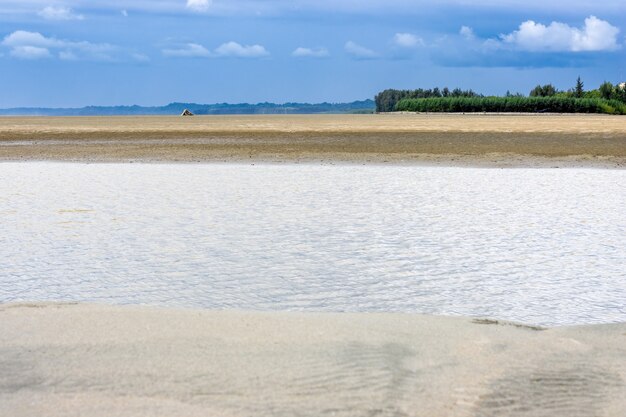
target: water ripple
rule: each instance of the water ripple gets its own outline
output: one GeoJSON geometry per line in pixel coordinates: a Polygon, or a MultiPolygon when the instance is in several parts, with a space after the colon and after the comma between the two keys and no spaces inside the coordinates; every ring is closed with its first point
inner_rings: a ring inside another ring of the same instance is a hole
{"type": "Polygon", "coordinates": [[[579,169],[499,169],[379,166],[252,165],[100,164],[38,163],[0,163],[0,302],[30,300],[70,300],[214,308],[323,311],[391,311],[488,316],[545,325],[626,321],[626,171],[579,169]]]}

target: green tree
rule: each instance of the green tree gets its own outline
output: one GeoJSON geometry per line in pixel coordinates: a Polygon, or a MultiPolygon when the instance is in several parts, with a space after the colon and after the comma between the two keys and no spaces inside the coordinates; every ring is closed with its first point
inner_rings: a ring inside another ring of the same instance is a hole
{"type": "Polygon", "coordinates": [[[601,97],[605,99],[611,99],[614,95],[615,88],[614,87],[612,83],[608,82],[605,81],[604,83],[600,85],[599,90],[601,97]]]}
{"type": "Polygon", "coordinates": [[[543,93],[542,87],[539,85],[538,85],[530,91],[529,96],[532,97],[542,96],[542,91],[543,93]]]}
{"type": "Polygon", "coordinates": [[[615,86],[614,91],[614,98],[621,101],[626,103],[626,87],[623,83],[615,86]]]}
{"type": "Polygon", "coordinates": [[[576,84],[574,91],[574,96],[577,98],[582,98],[584,94],[584,84],[579,76],[577,79],[576,84]]]}
{"type": "Polygon", "coordinates": [[[547,84],[543,86],[538,85],[528,94],[532,97],[550,97],[556,95],[558,91],[557,90],[552,84],[547,84]]]}

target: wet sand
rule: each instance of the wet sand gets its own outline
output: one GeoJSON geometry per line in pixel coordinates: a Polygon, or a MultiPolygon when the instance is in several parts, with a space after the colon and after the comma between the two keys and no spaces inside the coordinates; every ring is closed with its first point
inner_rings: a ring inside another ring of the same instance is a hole
{"type": "Polygon", "coordinates": [[[53,160],[106,162],[141,161],[148,162],[263,161],[267,162],[380,163],[514,167],[550,167],[554,166],[622,168],[626,166],[626,117],[595,115],[529,115],[387,114],[380,115],[199,116],[191,117],[66,117],[62,118],[12,117],[0,118],[0,160],[53,160]]]}
{"type": "Polygon", "coordinates": [[[484,319],[392,314],[319,314],[227,312],[61,304],[0,304],[0,416],[175,416],[526,416],[622,416],[626,405],[626,324],[603,325],[546,329],[484,319]]]}

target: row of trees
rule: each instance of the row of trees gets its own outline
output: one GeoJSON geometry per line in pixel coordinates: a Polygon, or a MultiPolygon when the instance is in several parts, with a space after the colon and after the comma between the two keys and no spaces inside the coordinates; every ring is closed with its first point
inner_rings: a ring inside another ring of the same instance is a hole
{"type": "Polygon", "coordinates": [[[383,91],[376,95],[375,99],[376,109],[377,112],[389,112],[394,111],[396,104],[400,101],[404,99],[444,98],[455,97],[482,97],[472,90],[462,90],[458,88],[451,90],[447,87],[440,89],[436,87],[431,89],[402,90],[388,89],[383,91]]]}
{"type": "Polygon", "coordinates": [[[566,91],[560,91],[551,84],[541,85],[536,86],[530,93],[530,97],[562,97],[585,98],[600,98],[608,100],[618,100],[626,103],[626,87],[623,83],[621,84],[615,85],[610,82],[604,82],[598,89],[587,91],[585,91],[583,82],[578,78],[577,82],[575,87],[566,91]]]}
{"type": "Polygon", "coordinates": [[[596,98],[550,97],[526,97],[512,96],[510,97],[472,97],[409,99],[403,99],[396,104],[396,110],[400,111],[423,112],[493,112],[504,113],[508,112],[529,113],[540,113],[544,112],[557,113],[594,113],[617,114],[626,114],[626,104],[621,101],[596,98]]]}
{"type": "MultiPolygon", "coordinates": [[[[582,80],[579,76],[574,87],[565,91],[558,90],[553,84],[538,85],[531,90],[528,97],[519,93],[513,94],[507,91],[505,97],[486,97],[471,90],[462,90],[457,88],[453,90],[436,88],[432,89],[402,90],[387,89],[375,96],[376,112],[387,112],[406,109],[406,104],[402,109],[398,108],[398,103],[405,100],[440,98],[478,98],[487,99],[506,98],[510,99],[535,98],[582,99],[626,102],[626,87],[624,83],[616,85],[605,81],[598,89],[586,91],[582,80]]],[[[571,112],[565,109],[572,109],[576,108],[584,112],[589,112],[589,103],[579,106],[573,106],[570,101],[560,101],[557,106],[554,101],[549,103],[550,109],[542,107],[537,102],[531,101],[523,108],[532,108],[536,105],[540,107],[538,111],[558,111],[557,108],[563,108],[563,112],[571,112]]],[[[593,109],[605,110],[598,112],[609,112],[612,108],[616,113],[620,113],[619,105],[604,103],[604,106],[599,106],[599,102],[594,102],[593,109]]],[[[511,109],[518,106],[517,104],[512,107],[510,103],[519,103],[522,101],[509,100],[506,107],[511,109]]],[[[445,100],[440,103],[457,103],[454,101],[445,100]]],[[[446,110],[422,110],[426,111],[448,111],[446,110]]],[[[527,110],[505,110],[509,111],[529,111],[527,110]]],[[[466,110],[449,110],[453,111],[468,111],[466,110]]],[[[462,101],[467,104],[472,101],[462,101]]],[[[474,110],[478,111],[491,111],[489,110],[474,110]]],[[[441,107],[438,103],[436,107],[441,107]]],[[[502,101],[493,101],[500,103],[502,101]]]]}

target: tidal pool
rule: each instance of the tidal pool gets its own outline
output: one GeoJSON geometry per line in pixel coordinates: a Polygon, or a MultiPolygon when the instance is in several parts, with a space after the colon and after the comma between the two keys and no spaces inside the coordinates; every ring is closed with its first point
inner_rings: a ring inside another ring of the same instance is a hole
{"type": "Polygon", "coordinates": [[[626,321],[626,171],[585,169],[505,169],[370,165],[116,164],[0,162],[0,302],[63,300],[123,304],[141,304],[218,309],[331,311],[377,311],[482,316],[542,325],[563,325],[626,321]]]}

